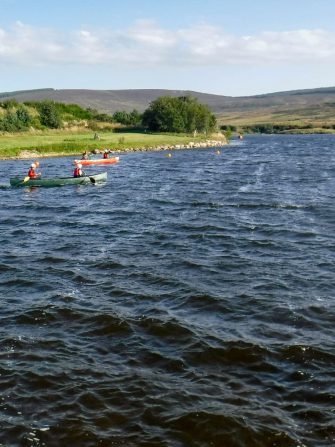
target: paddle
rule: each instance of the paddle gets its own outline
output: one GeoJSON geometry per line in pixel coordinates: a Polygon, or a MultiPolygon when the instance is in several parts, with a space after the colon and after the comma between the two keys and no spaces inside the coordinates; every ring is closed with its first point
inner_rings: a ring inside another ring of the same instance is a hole
{"type": "Polygon", "coordinates": [[[82,176],[84,177],[88,177],[92,184],[95,184],[96,182],[95,178],[93,177],[91,177],[88,175],[83,171],[82,172],[82,176]]]}
{"type": "Polygon", "coordinates": [[[33,180],[39,178],[40,178],[41,174],[39,173],[38,172],[37,176],[38,177],[32,178],[28,176],[27,176],[23,179],[23,183],[27,182],[29,180],[33,180]]]}
{"type": "Polygon", "coordinates": [[[42,173],[38,173],[36,178],[32,178],[28,176],[27,176],[23,179],[22,183],[25,183],[29,180],[33,180],[37,178],[40,178],[41,174],[42,173]]]}
{"type": "Polygon", "coordinates": [[[96,183],[96,181],[94,177],[91,177],[88,175],[83,171],[82,172],[82,176],[80,176],[84,178],[85,177],[87,178],[88,177],[91,183],[94,184],[96,183]]]}

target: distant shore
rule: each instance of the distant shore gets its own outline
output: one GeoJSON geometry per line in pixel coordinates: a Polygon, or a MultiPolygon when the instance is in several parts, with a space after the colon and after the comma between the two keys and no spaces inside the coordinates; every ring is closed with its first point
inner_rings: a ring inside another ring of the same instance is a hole
{"type": "Polygon", "coordinates": [[[32,159],[48,157],[67,156],[73,156],[80,157],[85,150],[90,154],[101,154],[106,148],[112,153],[119,154],[138,151],[157,151],[201,148],[212,147],[220,147],[227,144],[227,140],[223,134],[219,134],[206,138],[199,136],[192,138],[188,135],[150,134],[135,134],[130,133],[118,134],[110,133],[101,135],[98,140],[94,140],[91,134],[72,134],[56,132],[51,132],[47,134],[37,135],[20,135],[0,136],[0,159],[4,160],[9,159],[32,159]]]}
{"type": "MultiPolygon", "coordinates": [[[[140,151],[162,151],[188,149],[206,148],[213,147],[221,147],[228,144],[226,140],[205,140],[207,141],[197,142],[198,143],[191,142],[186,144],[166,145],[154,146],[132,147],[127,147],[120,149],[111,149],[110,153],[120,154],[124,153],[140,151]]],[[[18,155],[14,156],[0,157],[0,160],[17,159],[22,159],[42,158],[64,156],[80,156],[83,154],[76,152],[72,153],[59,151],[61,152],[47,153],[26,150],[22,150],[18,155]]],[[[102,150],[97,150],[90,152],[90,156],[101,154],[105,151],[102,150]]]]}

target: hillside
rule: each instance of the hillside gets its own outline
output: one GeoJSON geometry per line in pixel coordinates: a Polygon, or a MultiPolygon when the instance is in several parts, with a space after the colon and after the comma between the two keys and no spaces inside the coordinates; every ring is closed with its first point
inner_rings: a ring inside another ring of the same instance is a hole
{"type": "Polygon", "coordinates": [[[118,110],[130,111],[136,109],[141,112],[145,110],[151,101],[162,95],[180,96],[191,95],[195,97],[202,103],[208,105],[217,116],[219,123],[227,123],[241,126],[254,123],[271,123],[294,122],[313,123],[314,126],[335,125],[335,87],[272,93],[260,95],[239,97],[224,96],[183,90],[138,89],[130,90],[97,90],[67,89],[57,90],[53,88],[0,93],[0,101],[15,99],[19,102],[49,99],[60,102],[77,104],[85,108],[92,108],[102,112],[111,114],[118,110]]]}
{"type": "Polygon", "coordinates": [[[113,90],[85,90],[81,89],[75,90],[71,90],[39,89],[41,90],[21,91],[4,93],[0,93],[0,100],[15,99],[19,102],[30,101],[38,101],[46,99],[50,99],[59,102],[78,104],[79,105],[86,108],[90,107],[96,109],[101,112],[112,114],[116,111],[131,111],[135,109],[142,112],[147,108],[150,103],[158,97],[166,95],[176,96],[182,96],[191,95],[197,97],[202,103],[210,105],[212,110],[216,111],[218,104],[221,104],[224,97],[196,92],[175,90],[113,90]]]}

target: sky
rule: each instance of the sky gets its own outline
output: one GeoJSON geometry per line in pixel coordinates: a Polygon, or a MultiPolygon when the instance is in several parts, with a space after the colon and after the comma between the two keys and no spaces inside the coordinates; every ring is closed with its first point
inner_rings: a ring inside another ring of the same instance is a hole
{"type": "Polygon", "coordinates": [[[118,0],[0,0],[0,92],[45,88],[66,89],[158,89],[189,90],[231,96],[245,96],[282,91],[335,86],[335,0],[118,0]]]}

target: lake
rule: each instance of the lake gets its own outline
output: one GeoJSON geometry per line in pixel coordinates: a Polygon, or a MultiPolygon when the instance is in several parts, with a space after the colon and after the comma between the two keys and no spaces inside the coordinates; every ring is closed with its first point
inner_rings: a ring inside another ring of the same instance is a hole
{"type": "MultiPolygon", "coordinates": [[[[9,176],[26,175],[31,160],[1,161],[3,176],[1,184],[0,261],[1,324],[0,329],[0,446],[17,446],[236,447],[318,447],[335,445],[334,327],[335,317],[334,233],[335,223],[335,135],[248,136],[219,149],[181,150],[171,152],[137,152],[120,155],[120,163],[109,167],[107,184],[53,188],[9,188],[9,176]]],[[[72,175],[72,157],[40,159],[43,176],[72,175]]],[[[95,167],[85,169],[89,174],[107,169],[95,167]]]]}

